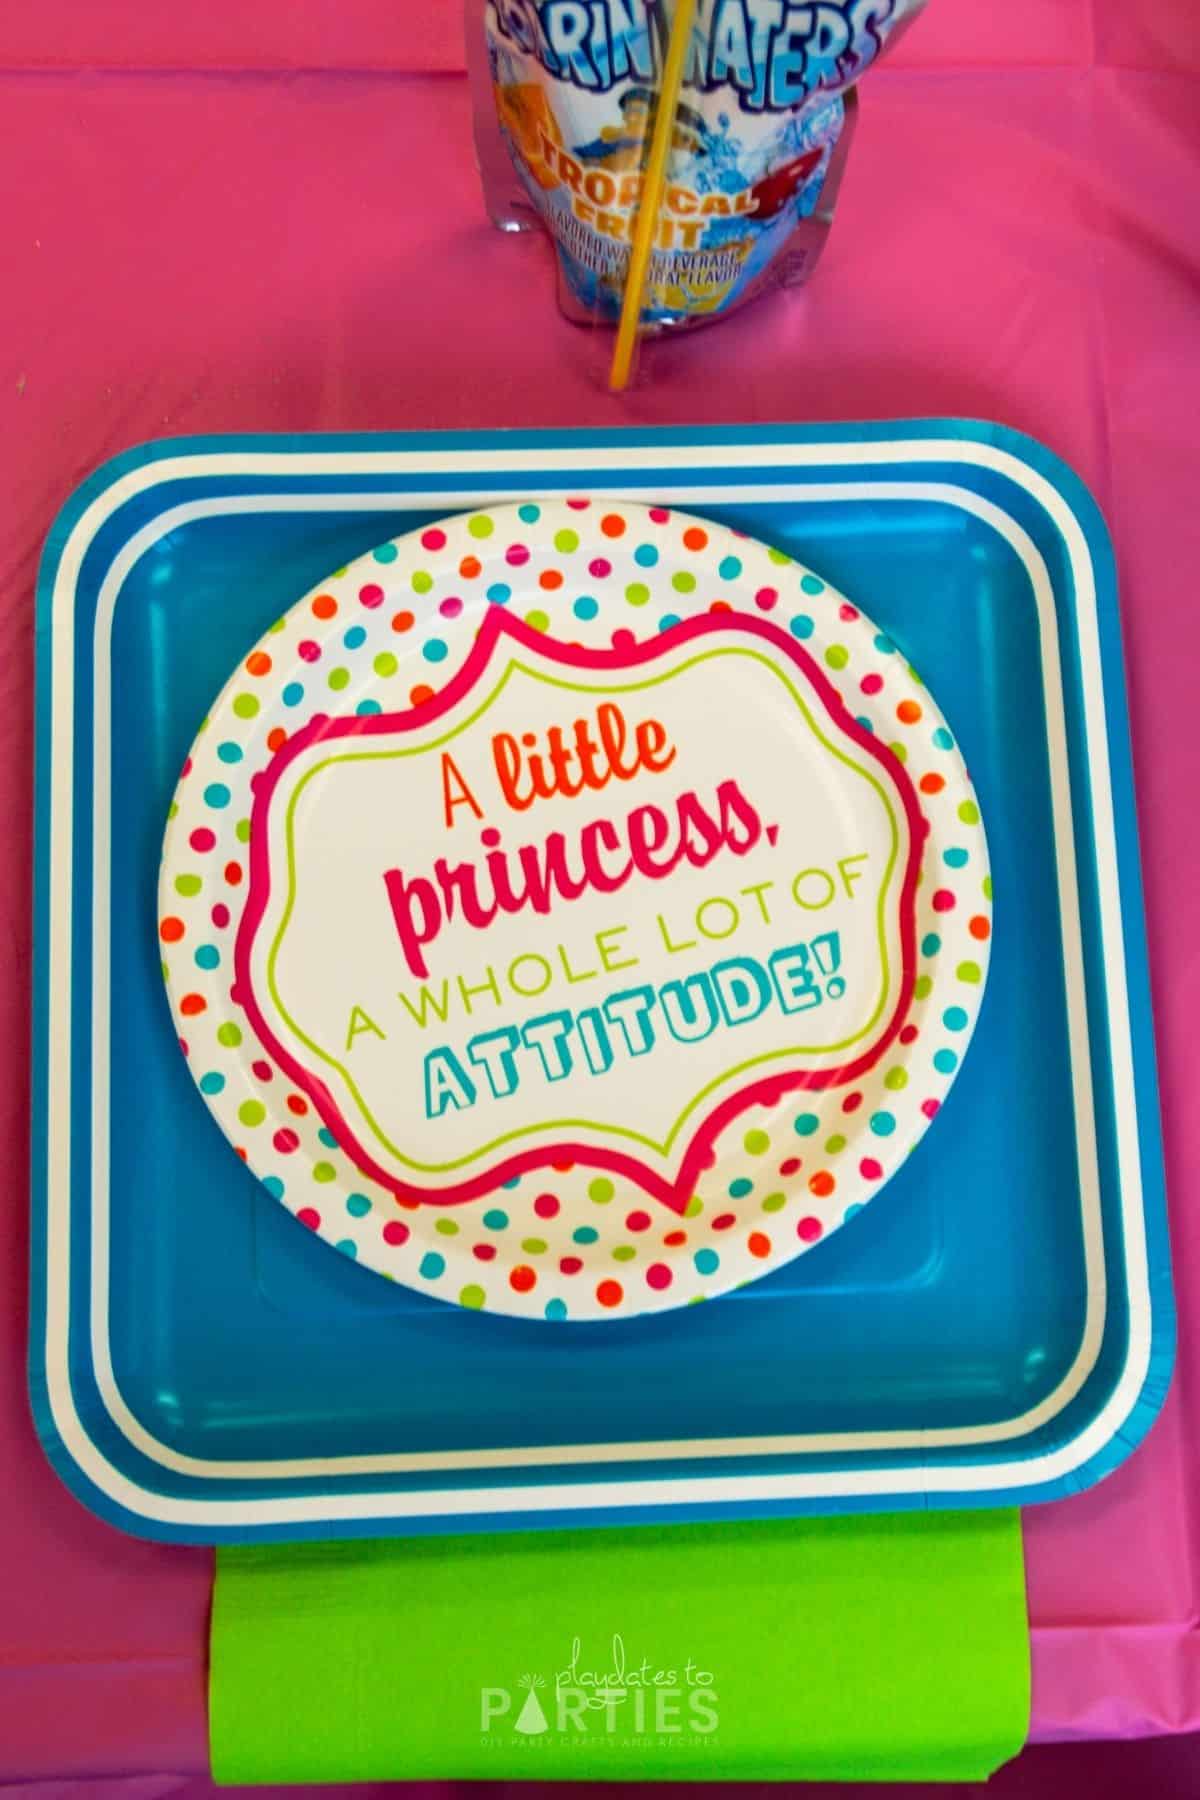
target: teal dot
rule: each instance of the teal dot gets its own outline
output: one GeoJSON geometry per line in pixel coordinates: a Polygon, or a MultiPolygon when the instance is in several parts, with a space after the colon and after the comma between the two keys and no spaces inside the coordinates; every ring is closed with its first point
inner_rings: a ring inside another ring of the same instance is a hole
{"type": "Polygon", "coordinates": [[[549,1320],[560,1320],[568,1317],[568,1309],[566,1303],[561,1298],[554,1298],[547,1302],[544,1311],[544,1316],[549,1320]]]}
{"type": "Polygon", "coordinates": [[[843,1223],[848,1222],[854,1217],[863,1211],[863,1203],[853,1203],[846,1208],[843,1214],[843,1223]]]}
{"type": "Polygon", "coordinates": [[[445,1260],[440,1254],[431,1251],[424,1255],[419,1266],[419,1272],[422,1277],[428,1280],[434,1280],[441,1276],[445,1269],[445,1260]]]}
{"type": "Polygon", "coordinates": [[[718,566],[718,572],[721,578],[726,581],[734,581],[742,572],[742,563],[738,557],[729,555],[722,559],[718,566]]]}
{"type": "Polygon", "coordinates": [[[346,1210],[352,1216],[357,1218],[364,1216],[372,1210],[372,1201],[366,1196],[357,1192],[346,1196],[346,1210]]]}
{"type": "Polygon", "coordinates": [[[352,1239],[345,1238],[335,1242],[334,1247],[337,1251],[353,1260],[357,1258],[357,1246],[352,1239]]]}
{"type": "Polygon", "coordinates": [[[872,1131],[876,1136],[887,1137],[894,1133],[896,1122],[894,1116],[888,1111],[879,1111],[871,1115],[869,1123],[872,1131]]]}
{"type": "Polygon", "coordinates": [[[365,628],[360,625],[351,626],[343,635],[343,645],[350,650],[354,650],[361,646],[365,640],[367,634],[365,628]]]}
{"type": "Polygon", "coordinates": [[[443,640],[436,638],[431,638],[423,645],[423,655],[426,660],[432,663],[441,663],[447,655],[447,645],[443,640]]]}
{"type": "Polygon", "coordinates": [[[521,1177],[515,1176],[501,1184],[504,1190],[511,1190],[516,1188],[520,1185],[521,1177]]]}
{"type": "Polygon", "coordinates": [[[213,1071],[205,1073],[199,1080],[200,1091],[207,1095],[216,1095],[223,1091],[226,1084],[224,1075],[218,1072],[213,1071]]]}
{"type": "Polygon", "coordinates": [[[597,1239],[599,1234],[597,1229],[589,1226],[582,1226],[575,1229],[571,1236],[575,1243],[583,1245],[594,1243],[597,1239]]]}
{"type": "Polygon", "coordinates": [[[957,869],[963,867],[969,859],[969,853],[965,848],[957,847],[950,847],[943,854],[943,861],[949,867],[957,869]]]}
{"type": "Polygon", "coordinates": [[[215,945],[204,945],[197,948],[194,959],[197,966],[204,970],[214,970],[220,965],[220,953],[215,945]]]}
{"type": "Polygon", "coordinates": [[[484,1213],[482,1221],[483,1225],[490,1230],[499,1231],[506,1229],[509,1222],[508,1214],[501,1209],[494,1208],[484,1213]]]}
{"type": "Polygon", "coordinates": [[[512,591],[510,586],[502,582],[498,582],[489,586],[486,591],[488,600],[492,603],[498,605],[505,605],[511,598],[512,591]]]}
{"type": "Polygon", "coordinates": [[[952,734],[944,727],[939,727],[932,733],[932,742],[936,748],[948,751],[954,749],[954,740],[952,734]]]}
{"type": "Polygon", "coordinates": [[[941,940],[937,933],[929,933],[923,937],[920,946],[922,954],[927,957],[931,957],[937,954],[941,947],[941,940]]]}
{"type": "Polygon", "coordinates": [[[809,1136],[817,1131],[819,1124],[819,1119],[817,1115],[809,1113],[803,1113],[794,1120],[794,1129],[800,1136],[809,1136]]]}
{"type": "Polygon", "coordinates": [[[737,1199],[744,1197],[752,1192],[753,1185],[752,1181],[746,1178],[738,1178],[729,1184],[728,1192],[731,1198],[737,1199]]]}
{"type": "Polygon", "coordinates": [[[641,567],[652,567],[656,565],[659,559],[659,551],[655,545],[647,543],[638,546],[634,552],[634,560],[641,567]]]}
{"type": "Polygon", "coordinates": [[[877,652],[884,655],[889,655],[895,652],[895,646],[892,640],[884,634],[880,633],[874,637],[874,647],[877,652]]]}
{"type": "Polygon", "coordinates": [[[825,592],[825,584],[822,580],[811,574],[806,574],[801,577],[800,587],[804,593],[815,596],[825,592]]]}
{"type": "Polygon", "coordinates": [[[541,518],[541,508],[533,503],[522,504],[518,509],[518,515],[521,520],[529,525],[535,523],[541,518]]]}
{"type": "Polygon", "coordinates": [[[243,753],[241,746],[236,743],[227,741],[220,744],[217,753],[219,758],[222,762],[230,765],[239,763],[242,759],[243,753]]]}
{"type": "Polygon", "coordinates": [[[668,630],[681,623],[680,615],[672,613],[666,613],[659,619],[658,630],[661,632],[668,630]]]}
{"type": "Polygon", "coordinates": [[[599,609],[598,603],[593,596],[583,595],[576,599],[573,606],[574,615],[583,621],[589,621],[597,616],[599,609]]]}
{"type": "Polygon", "coordinates": [[[862,729],[869,733],[873,734],[875,729],[874,724],[870,719],[863,715],[858,715],[855,721],[862,729]]]}
{"type": "Polygon", "coordinates": [[[806,614],[798,614],[789,621],[789,628],[793,636],[800,640],[804,640],[811,637],[814,627],[812,618],[806,614]]]}
{"type": "Polygon", "coordinates": [[[320,1141],[325,1147],[333,1149],[337,1148],[338,1141],[334,1134],[325,1127],[321,1127],[318,1132],[318,1136],[320,1141]]]}
{"type": "Polygon", "coordinates": [[[222,783],[213,783],[205,787],[203,797],[206,804],[213,809],[220,810],[227,806],[230,800],[230,790],[222,783]]]}
{"type": "Polygon", "coordinates": [[[288,683],[282,690],[282,698],[285,705],[293,707],[299,704],[304,696],[304,689],[301,683],[293,681],[288,683]]]}
{"type": "Polygon", "coordinates": [[[944,1025],[950,1030],[958,1032],[966,1028],[968,1021],[968,1014],[964,1009],[958,1006],[951,1006],[944,1011],[942,1016],[944,1025]]]}
{"type": "Polygon", "coordinates": [[[283,1198],[285,1191],[285,1184],[279,1177],[270,1176],[263,1179],[262,1185],[266,1191],[278,1200],[283,1198]]]}
{"type": "Polygon", "coordinates": [[[933,1065],[941,1074],[951,1074],[958,1065],[958,1057],[955,1052],[947,1048],[937,1050],[933,1057],[933,1065]]]}
{"type": "Polygon", "coordinates": [[[694,1253],[693,1262],[698,1272],[703,1275],[709,1275],[715,1272],[720,1266],[720,1258],[718,1253],[710,1248],[701,1248],[694,1253]]]}
{"type": "Polygon", "coordinates": [[[398,555],[397,547],[393,544],[389,543],[377,547],[372,553],[374,560],[381,564],[389,564],[395,561],[398,555]]]}
{"type": "Polygon", "coordinates": [[[378,701],[368,698],[357,703],[355,710],[358,716],[372,716],[381,713],[381,707],[378,701]]]}

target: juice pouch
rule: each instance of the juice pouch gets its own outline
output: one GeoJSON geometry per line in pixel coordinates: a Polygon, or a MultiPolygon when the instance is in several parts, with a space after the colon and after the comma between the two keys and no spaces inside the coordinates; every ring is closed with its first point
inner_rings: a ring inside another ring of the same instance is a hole
{"type": "MultiPolygon", "coordinates": [[[[764,289],[797,284],[811,274],[828,230],[851,135],[856,83],[925,0],[699,0],[674,126],[668,177],[650,264],[642,326],[649,332],[688,327],[720,317],[764,289]]],[[[560,305],[571,318],[615,324],[620,308],[672,14],[671,0],[466,0],[468,54],[473,81],[477,151],[489,214],[500,228],[519,231],[538,221],[552,233],[558,256],[560,305]]]]}

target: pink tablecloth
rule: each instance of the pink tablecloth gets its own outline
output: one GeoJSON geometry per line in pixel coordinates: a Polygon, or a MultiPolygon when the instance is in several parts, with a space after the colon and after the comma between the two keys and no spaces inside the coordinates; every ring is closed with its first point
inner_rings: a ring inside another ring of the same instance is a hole
{"type": "Polygon", "coordinates": [[[1187,0],[936,0],[888,65],[870,76],[840,216],[817,283],[688,343],[654,350],[654,383],[619,407],[590,382],[586,339],[555,316],[546,246],[492,234],[482,222],[471,159],[456,0],[223,0],[161,8],[139,0],[41,0],[8,10],[0,45],[0,156],[5,274],[0,289],[0,694],[0,811],[11,833],[0,877],[0,929],[12,978],[0,987],[0,1147],[10,1179],[10,1227],[0,1238],[0,1777],[203,1770],[208,1555],[132,1542],[92,1520],[55,1482],[33,1439],[24,1392],[26,1009],[28,995],[32,592],[38,548],[58,504],[96,461],[144,437],[185,432],[969,414],[992,416],[1040,436],[1085,475],[1110,517],[1123,585],[1181,1320],[1179,1376],[1148,1445],[1100,1490],[1027,1517],[1037,1737],[1116,1736],[1200,1728],[1194,1396],[1200,1350],[1200,1120],[1190,1036],[1200,1003],[1195,901],[1200,742],[1191,728],[1200,668],[1200,6],[1187,0]]]}

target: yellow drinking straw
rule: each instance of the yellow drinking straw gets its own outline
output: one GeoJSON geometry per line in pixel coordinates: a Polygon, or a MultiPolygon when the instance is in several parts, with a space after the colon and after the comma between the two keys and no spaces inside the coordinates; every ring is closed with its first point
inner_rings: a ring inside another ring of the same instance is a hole
{"type": "Polygon", "coordinates": [[[636,219],[620,318],[609,379],[610,391],[621,392],[628,385],[641,315],[643,297],[662,202],[683,73],[696,10],[696,0],[675,0],[674,8],[653,133],[636,219]]]}

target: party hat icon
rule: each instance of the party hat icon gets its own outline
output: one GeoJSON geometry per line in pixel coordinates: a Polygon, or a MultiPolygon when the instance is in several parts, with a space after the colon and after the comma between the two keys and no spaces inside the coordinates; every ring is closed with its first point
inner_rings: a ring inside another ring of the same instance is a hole
{"type": "Polygon", "coordinates": [[[545,1680],[543,1676],[526,1674],[519,1679],[518,1686],[528,1689],[527,1697],[514,1725],[514,1730],[526,1735],[537,1735],[549,1729],[548,1722],[537,1696],[536,1689],[545,1685],[545,1680]]]}

